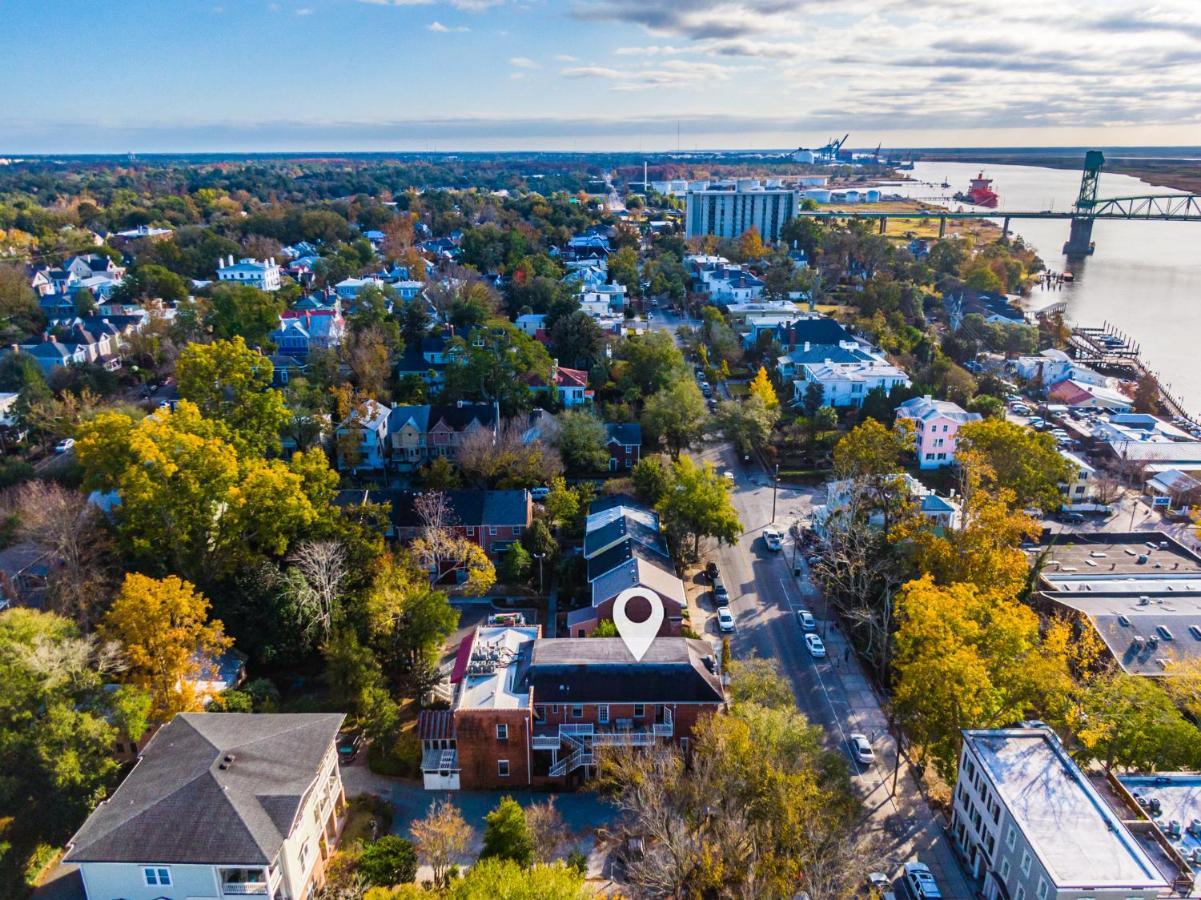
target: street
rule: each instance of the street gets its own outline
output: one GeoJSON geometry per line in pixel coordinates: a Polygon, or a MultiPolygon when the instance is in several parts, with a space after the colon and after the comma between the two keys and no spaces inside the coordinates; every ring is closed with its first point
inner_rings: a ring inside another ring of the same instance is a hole
{"type": "MultiPolygon", "coordinates": [[[[821,594],[809,580],[807,565],[802,576],[792,576],[793,546],[790,538],[780,552],[769,551],[760,536],[764,527],[772,523],[772,488],[761,467],[741,464],[729,443],[706,447],[702,458],[735,473],[734,504],[746,529],[736,545],[717,548],[705,556],[717,562],[729,591],[736,627],[730,643],[736,659],[756,654],[778,662],[779,672],[790,680],[800,710],[825,732],[829,748],[846,756],[866,810],[875,856],[864,860],[864,876],[875,867],[895,875],[902,863],[915,859],[928,863],[947,898],[966,898],[972,896],[940,821],[927,804],[905,766],[901,768],[895,797],[891,792],[896,754],[878,699],[841,633],[830,619],[821,594]],[[828,655],[819,661],[810,657],[795,610],[806,607],[815,615],[828,655]],[[850,758],[846,741],[853,731],[868,735],[876,752],[877,762],[865,771],[850,758]]],[[[794,520],[807,518],[815,501],[824,498],[824,488],[797,489],[781,487],[777,496],[776,526],[786,532],[794,520]]],[[[714,618],[706,624],[707,636],[719,637],[714,618]]],[[[712,612],[711,594],[702,601],[706,612],[712,612]]]]}

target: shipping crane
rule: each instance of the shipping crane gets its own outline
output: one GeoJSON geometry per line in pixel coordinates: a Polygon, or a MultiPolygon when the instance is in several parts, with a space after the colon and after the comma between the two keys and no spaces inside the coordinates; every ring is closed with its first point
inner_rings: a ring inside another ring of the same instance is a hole
{"type": "Polygon", "coordinates": [[[837,161],[840,152],[843,146],[850,136],[848,132],[840,141],[833,138],[823,147],[816,150],[815,154],[818,158],[832,162],[837,161]]]}

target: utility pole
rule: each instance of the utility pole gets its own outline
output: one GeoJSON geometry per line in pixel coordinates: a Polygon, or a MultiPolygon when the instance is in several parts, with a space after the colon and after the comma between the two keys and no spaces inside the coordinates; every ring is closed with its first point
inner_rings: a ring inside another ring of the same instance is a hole
{"type": "Polygon", "coordinates": [[[776,462],[773,472],[773,501],[771,522],[774,524],[776,517],[776,511],[778,487],[778,476],[779,464],[776,462]]]}
{"type": "Polygon", "coordinates": [[[543,595],[543,560],[547,554],[544,553],[534,553],[533,556],[538,560],[539,570],[539,595],[543,595]]]}

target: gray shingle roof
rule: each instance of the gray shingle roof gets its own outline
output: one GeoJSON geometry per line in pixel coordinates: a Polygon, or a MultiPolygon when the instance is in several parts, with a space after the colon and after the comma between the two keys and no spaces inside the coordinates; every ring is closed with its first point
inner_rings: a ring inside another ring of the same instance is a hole
{"type": "Polygon", "coordinates": [[[276,857],[345,717],[340,714],[281,714],[191,713],[178,715],[155,734],[138,763],[114,794],[97,808],[71,840],[67,862],[132,862],[267,865],[276,857]],[[234,759],[221,769],[227,754],[234,759]]]}

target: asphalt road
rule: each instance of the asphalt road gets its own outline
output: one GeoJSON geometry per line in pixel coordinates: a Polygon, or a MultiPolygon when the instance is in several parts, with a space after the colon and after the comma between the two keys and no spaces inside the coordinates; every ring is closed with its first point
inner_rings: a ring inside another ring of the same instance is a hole
{"type": "MultiPolygon", "coordinates": [[[[855,784],[865,805],[875,858],[864,860],[864,874],[877,869],[896,875],[902,863],[918,858],[930,865],[947,898],[968,898],[973,896],[939,820],[927,804],[906,769],[902,767],[895,794],[892,789],[896,755],[878,699],[834,623],[829,619],[822,596],[809,579],[805,565],[799,578],[792,573],[793,545],[789,538],[781,552],[767,550],[761,531],[772,522],[772,491],[769,478],[758,465],[743,465],[727,443],[706,448],[704,458],[735,474],[736,489],[732,499],[746,529],[736,545],[711,549],[706,558],[717,561],[730,594],[735,626],[730,645],[737,659],[753,654],[776,661],[780,671],[791,683],[800,710],[824,732],[829,748],[848,756],[855,784]],[[827,648],[827,657],[818,661],[809,654],[795,610],[805,607],[814,614],[827,648]],[[861,767],[847,753],[847,739],[852,732],[865,733],[874,744],[877,760],[872,766],[861,767]]],[[[794,519],[807,519],[815,502],[824,500],[824,490],[781,487],[776,498],[775,526],[786,532],[794,519]]],[[[719,638],[714,618],[705,625],[710,637],[719,638]]],[[[713,611],[710,593],[701,600],[706,612],[713,611]]]]}

